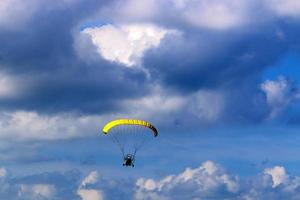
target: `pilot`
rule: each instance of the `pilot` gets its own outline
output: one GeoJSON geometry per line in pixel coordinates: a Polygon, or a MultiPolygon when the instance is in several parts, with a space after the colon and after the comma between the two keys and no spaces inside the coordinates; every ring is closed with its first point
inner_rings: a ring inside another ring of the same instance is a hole
{"type": "Polygon", "coordinates": [[[124,161],[123,166],[127,166],[125,167],[130,166],[134,167],[134,156],[132,154],[128,154],[124,157],[124,161]]]}

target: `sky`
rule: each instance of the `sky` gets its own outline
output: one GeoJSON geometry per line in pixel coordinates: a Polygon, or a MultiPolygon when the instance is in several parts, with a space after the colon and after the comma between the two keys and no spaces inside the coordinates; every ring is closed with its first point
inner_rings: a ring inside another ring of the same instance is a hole
{"type": "Polygon", "coordinates": [[[300,134],[300,1],[293,0],[101,0],[0,0],[0,198],[10,200],[172,200],[224,200],[300,199],[300,134]],[[107,122],[119,118],[143,119],[150,122],[158,128],[159,136],[148,143],[137,154],[134,168],[122,166],[123,159],[120,150],[102,132],[102,128],[107,122]]]}

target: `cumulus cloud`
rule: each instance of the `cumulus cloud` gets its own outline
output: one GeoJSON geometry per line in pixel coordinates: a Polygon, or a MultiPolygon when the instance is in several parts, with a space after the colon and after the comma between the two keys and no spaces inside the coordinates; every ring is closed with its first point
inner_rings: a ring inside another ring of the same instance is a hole
{"type": "Polygon", "coordinates": [[[8,113],[2,112],[0,115],[0,126],[2,130],[0,137],[5,138],[14,138],[20,140],[30,140],[34,139],[41,140],[61,139],[65,138],[80,137],[87,136],[86,133],[93,134],[97,134],[97,124],[103,120],[98,116],[78,116],[74,115],[66,114],[51,116],[46,116],[40,115],[35,112],[30,112],[20,111],[13,113],[8,113]]]}
{"type": "Polygon", "coordinates": [[[1,177],[0,186],[0,198],[3,199],[19,200],[22,199],[26,200],[35,199],[39,200],[54,199],[74,199],[78,198],[72,194],[76,191],[72,191],[72,187],[76,184],[76,173],[70,172],[62,173],[54,172],[52,173],[34,174],[27,176],[16,176],[13,174],[9,174],[5,177],[1,177]]]}
{"type": "Polygon", "coordinates": [[[173,93],[169,91],[165,90],[159,86],[154,86],[151,92],[146,96],[132,100],[126,100],[121,103],[122,107],[126,107],[125,111],[119,116],[124,116],[129,115],[133,117],[147,119],[151,119],[152,122],[160,126],[173,125],[177,123],[180,118],[181,123],[180,126],[186,127],[188,126],[193,127],[194,125],[215,123],[222,118],[226,101],[224,94],[220,91],[208,90],[200,90],[190,94],[184,95],[173,93]]]}
{"type": "Polygon", "coordinates": [[[5,168],[1,167],[0,170],[0,177],[2,178],[6,176],[7,174],[7,170],[5,168]]]}
{"type": "Polygon", "coordinates": [[[92,189],[80,189],[79,191],[78,189],[78,194],[81,196],[82,200],[102,200],[104,199],[103,197],[103,193],[102,195],[101,191],[92,189]]]}
{"type": "Polygon", "coordinates": [[[277,166],[273,168],[269,168],[265,169],[264,173],[267,174],[271,175],[272,176],[273,186],[274,187],[276,187],[281,184],[285,182],[287,178],[287,175],[284,167],[278,166],[277,166]]]}
{"type": "Polygon", "coordinates": [[[293,82],[284,77],[280,77],[276,80],[267,80],[263,83],[261,84],[261,88],[264,92],[266,96],[267,104],[271,107],[272,111],[271,110],[270,117],[272,118],[276,116],[285,108],[291,103],[296,100],[299,99],[299,95],[300,93],[298,88],[297,88],[293,82]]]}
{"type": "Polygon", "coordinates": [[[98,180],[98,176],[99,176],[97,171],[93,171],[86,177],[85,177],[81,183],[81,187],[82,185],[83,187],[87,185],[88,184],[93,184],[97,182],[98,180]]]}
{"type": "MultiPolygon", "coordinates": [[[[0,96],[10,98],[0,98],[0,108],[14,114],[8,114],[9,118],[21,116],[20,110],[30,113],[36,113],[39,117],[29,116],[31,123],[35,120],[42,126],[47,126],[47,122],[60,129],[49,128],[52,133],[64,128],[58,122],[63,113],[75,112],[84,115],[103,115],[107,113],[116,116],[145,116],[155,120],[158,114],[173,116],[171,121],[175,122],[180,115],[191,121],[217,122],[221,121],[232,122],[238,121],[259,122],[266,118],[265,103],[258,97],[261,92],[257,87],[261,75],[266,68],[275,62],[294,45],[298,44],[299,26],[295,23],[284,23],[278,12],[263,12],[270,9],[271,3],[262,3],[258,1],[180,0],[159,1],[155,0],[135,1],[89,1],[89,3],[80,0],[50,1],[42,5],[33,0],[29,1],[36,5],[26,7],[27,3],[14,0],[15,4],[28,8],[28,17],[24,16],[29,25],[18,30],[0,31],[0,65],[4,75],[0,77],[0,96]],[[153,92],[151,87],[158,86],[163,92],[153,92]],[[47,117],[41,121],[40,116],[45,114],[58,117],[47,117]],[[138,69],[133,65],[141,65],[147,74],[138,69]],[[251,29],[245,28],[251,20],[251,29]],[[258,16],[262,20],[256,20],[258,16]],[[63,15],[65,20],[61,20],[63,15]]],[[[273,105],[278,103],[283,108],[287,102],[274,101],[267,97],[267,102],[275,114],[279,112],[273,105]]],[[[7,10],[14,9],[9,1],[3,0],[0,7],[7,10]]],[[[30,127],[33,132],[45,131],[45,129],[30,127]]],[[[67,135],[78,135],[66,129],[67,135]]],[[[5,12],[4,16],[19,11],[5,12]]],[[[3,132],[9,132],[6,124],[3,132]]],[[[6,19],[14,17],[1,17],[6,19]]]]}
{"type": "Polygon", "coordinates": [[[93,44],[97,47],[99,54],[108,60],[121,63],[127,66],[131,66],[139,64],[144,52],[149,48],[156,47],[160,44],[160,40],[163,39],[166,34],[171,33],[176,31],[170,30],[150,24],[126,24],[117,26],[110,24],[94,28],[87,28],[82,31],[90,36],[93,44]]]}
{"type": "Polygon", "coordinates": [[[227,198],[235,194],[239,190],[239,186],[238,179],[226,173],[223,168],[210,161],[208,161],[203,163],[200,167],[194,169],[188,168],[183,172],[177,175],[168,176],[158,181],[155,181],[151,179],[138,179],[136,183],[137,187],[137,190],[135,194],[135,199],[182,199],[205,198],[227,198]]]}
{"type": "Polygon", "coordinates": [[[25,111],[7,112],[0,112],[0,127],[1,129],[0,138],[5,139],[17,139],[18,141],[31,140],[51,140],[77,138],[96,136],[99,132],[100,128],[110,119],[127,117],[147,119],[160,126],[171,125],[176,123],[176,119],[180,119],[184,116],[189,116],[188,121],[182,120],[183,124],[180,124],[184,127],[192,125],[191,121],[195,121],[195,125],[201,123],[205,124],[209,123],[213,123],[222,118],[225,101],[223,95],[217,92],[203,90],[185,97],[175,94],[170,94],[166,91],[160,88],[156,88],[146,96],[138,99],[121,101],[119,106],[124,108],[117,113],[111,114],[109,113],[101,115],[80,115],[72,113],[63,113],[51,115],[43,114],[36,112],[25,111]]]}
{"type": "Polygon", "coordinates": [[[56,190],[54,185],[44,184],[36,184],[30,185],[26,184],[21,184],[20,187],[20,191],[19,189],[18,195],[20,198],[24,198],[31,199],[29,198],[36,199],[53,199],[53,198],[55,195],[56,190]]]}
{"type": "Polygon", "coordinates": [[[225,171],[221,166],[211,161],[206,161],[200,166],[194,169],[188,168],[181,173],[174,175],[170,175],[158,180],[140,178],[136,182],[136,186],[135,199],[145,199],[149,200],[164,199],[234,199],[243,200],[266,199],[296,199],[299,194],[300,179],[296,176],[292,176],[287,173],[284,167],[280,166],[275,166],[264,170],[264,173],[253,176],[246,180],[241,177],[234,176],[225,171]]]}
{"type": "Polygon", "coordinates": [[[163,200],[178,199],[184,200],[193,199],[218,199],[241,200],[272,199],[276,200],[283,199],[297,199],[300,193],[300,177],[289,174],[283,166],[277,166],[266,168],[263,172],[256,175],[245,177],[234,175],[225,170],[222,166],[212,161],[205,161],[199,167],[191,168],[189,167],[179,173],[158,178],[142,178],[123,180],[108,179],[96,177],[97,171],[92,171],[85,177],[81,178],[81,172],[69,171],[64,173],[56,172],[37,174],[21,177],[14,177],[8,176],[0,178],[0,197],[7,199],[73,199],[92,200],[115,199],[137,199],[152,200],[165,199],[163,200]]]}
{"type": "Polygon", "coordinates": [[[98,172],[96,171],[92,171],[88,176],[83,179],[79,188],[77,192],[77,193],[82,199],[83,200],[104,200],[103,193],[99,188],[98,190],[94,189],[85,189],[86,186],[94,184],[98,181],[98,172]]]}
{"type": "Polygon", "coordinates": [[[50,115],[30,111],[0,112],[0,127],[1,129],[0,138],[5,139],[17,139],[18,141],[31,140],[50,140],[65,139],[89,137],[96,136],[103,125],[111,119],[126,117],[147,119],[159,126],[166,126],[173,125],[184,116],[187,116],[185,120],[181,120],[180,126],[184,127],[197,126],[200,124],[208,124],[216,122],[222,118],[225,101],[223,94],[218,92],[201,90],[194,94],[188,95],[184,97],[176,94],[170,94],[166,91],[156,88],[147,96],[131,100],[120,101],[119,106],[124,108],[113,114],[109,113],[101,115],[80,115],[69,112],[50,115]]]}
{"type": "MultiPolygon", "coordinates": [[[[0,51],[1,85],[0,90],[1,96],[7,96],[10,98],[0,98],[1,109],[10,110],[27,110],[40,112],[43,110],[48,113],[50,112],[75,111],[82,112],[83,101],[87,102],[86,107],[89,112],[99,113],[100,110],[110,109],[116,109],[115,103],[123,98],[128,98],[131,94],[134,96],[143,91],[139,88],[144,86],[145,75],[141,72],[135,71],[129,71],[125,69],[119,69],[117,64],[113,64],[103,59],[99,59],[90,63],[83,63],[74,52],[75,42],[72,34],[75,32],[80,35],[80,26],[83,19],[86,15],[92,15],[96,9],[105,5],[105,1],[89,1],[89,3],[80,0],[72,1],[43,1],[42,5],[36,1],[31,1],[37,4],[38,8],[28,19],[26,26],[16,30],[7,31],[1,28],[0,35],[0,51]],[[110,99],[106,102],[103,94],[110,99]],[[115,91],[116,96],[111,94],[115,91]],[[124,78],[129,80],[123,82],[124,78]],[[61,20],[62,16],[66,20],[61,20]],[[133,92],[127,91],[133,89],[133,92]],[[83,91],[84,95],[80,95],[83,91]],[[16,88],[20,90],[15,91],[16,88]]],[[[27,4],[27,2],[16,1],[10,7],[15,8],[27,4]]],[[[1,1],[2,5],[11,4],[10,1],[1,1]]],[[[34,8],[28,7],[28,14],[34,8]]],[[[13,22],[9,25],[18,25],[13,22]]]]}

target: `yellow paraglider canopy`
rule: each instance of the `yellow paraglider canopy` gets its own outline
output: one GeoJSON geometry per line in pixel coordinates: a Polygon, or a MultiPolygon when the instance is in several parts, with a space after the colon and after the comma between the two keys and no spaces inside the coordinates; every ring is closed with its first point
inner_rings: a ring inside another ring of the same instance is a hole
{"type": "Polygon", "coordinates": [[[158,135],[158,131],[157,130],[153,125],[148,122],[142,120],[134,119],[119,119],[111,121],[110,122],[106,124],[103,128],[103,132],[104,134],[108,134],[111,128],[116,127],[114,126],[125,125],[138,125],[146,127],[152,130],[153,133],[155,137],[158,135]]]}

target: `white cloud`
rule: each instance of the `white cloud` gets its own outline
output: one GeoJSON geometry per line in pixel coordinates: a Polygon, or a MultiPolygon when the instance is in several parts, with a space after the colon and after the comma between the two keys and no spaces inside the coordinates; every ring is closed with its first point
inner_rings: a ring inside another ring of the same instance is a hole
{"type": "Polygon", "coordinates": [[[122,102],[121,103],[122,107],[126,108],[128,109],[124,112],[136,117],[145,118],[145,119],[150,118],[152,118],[152,116],[156,116],[156,118],[160,116],[164,118],[166,114],[171,114],[171,115],[178,111],[184,106],[185,102],[184,98],[181,96],[168,94],[168,92],[164,90],[160,87],[153,87],[153,91],[149,91],[149,95],[146,96],[141,98],[130,100],[126,100],[122,102]]]}
{"type": "Polygon", "coordinates": [[[27,197],[31,197],[33,199],[41,199],[39,198],[53,199],[56,193],[56,189],[54,185],[46,184],[31,184],[33,185],[25,184],[21,184],[20,187],[20,191],[19,189],[18,195],[20,198],[24,198],[23,196],[27,197]]]}
{"type": "Polygon", "coordinates": [[[222,91],[200,90],[194,93],[185,95],[174,93],[167,91],[159,86],[156,86],[149,90],[149,95],[139,98],[120,101],[118,105],[121,109],[117,112],[98,115],[78,115],[70,113],[60,113],[53,115],[45,115],[34,112],[27,111],[7,112],[0,112],[0,138],[3,139],[30,140],[47,140],[64,139],[97,136],[101,131],[102,126],[110,120],[118,118],[139,118],[148,120],[158,126],[167,127],[174,126],[174,123],[182,127],[196,127],[213,123],[219,121],[223,115],[224,109],[226,105],[226,100],[222,91]],[[180,124],[177,123],[180,118],[180,124]]]}
{"type": "Polygon", "coordinates": [[[157,200],[159,199],[170,200],[174,200],[178,199],[182,200],[191,199],[229,199],[246,200],[269,199],[275,200],[286,199],[298,199],[300,188],[300,177],[289,175],[283,166],[275,166],[264,170],[264,173],[254,176],[246,178],[234,176],[228,173],[220,166],[211,161],[207,161],[197,168],[188,168],[179,174],[166,176],[166,177],[156,181],[150,178],[147,179],[141,178],[136,181],[136,186],[135,199],[157,200]]]}
{"type": "Polygon", "coordinates": [[[2,167],[1,169],[0,167],[0,178],[2,178],[6,176],[7,174],[7,170],[6,169],[2,167]]]}
{"type": "Polygon", "coordinates": [[[40,115],[35,112],[18,111],[16,112],[4,112],[0,113],[0,127],[1,129],[0,138],[13,138],[19,140],[42,140],[61,139],[79,137],[85,137],[92,134],[95,135],[100,131],[97,129],[102,119],[100,116],[77,116],[70,114],[60,114],[52,116],[46,116],[40,115]]]}
{"type": "MultiPolygon", "coordinates": [[[[204,90],[200,90],[194,93],[187,95],[173,94],[169,92],[158,86],[157,86],[146,96],[138,99],[130,100],[126,100],[121,103],[122,107],[126,108],[124,113],[133,117],[141,118],[146,119],[153,119],[152,123],[159,124],[165,124],[163,125],[172,124],[178,118],[183,118],[183,116],[188,116],[189,119],[196,122],[197,126],[201,123],[204,124],[215,122],[222,116],[225,104],[225,100],[222,92],[218,91],[204,90]]],[[[190,127],[193,123],[189,123],[190,127]]]]}
{"type": "Polygon", "coordinates": [[[93,43],[97,48],[100,55],[104,58],[108,60],[124,64],[129,67],[134,65],[138,65],[141,58],[146,50],[150,48],[159,46],[160,42],[164,37],[167,33],[174,33],[174,31],[166,29],[150,24],[126,24],[117,26],[109,24],[110,25],[106,25],[94,28],[87,28],[82,31],[90,36],[93,43]]]}
{"type": "Polygon", "coordinates": [[[300,17],[300,1],[296,0],[266,0],[265,2],[267,5],[268,6],[280,16],[296,17],[300,17]]]}
{"type": "Polygon", "coordinates": [[[266,99],[268,104],[272,110],[270,114],[270,118],[276,117],[276,116],[294,100],[298,99],[299,93],[299,92],[292,83],[292,82],[287,79],[283,77],[279,77],[278,79],[274,81],[270,80],[266,80],[265,82],[260,85],[261,89],[265,92],[266,96],[266,99]]]}
{"type": "Polygon", "coordinates": [[[184,23],[186,25],[192,26],[201,29],[210,29],[218,31],[229,30],[240,28],[246,25],[253,24],[260,24],[268,21],[272,21],[277,17],[283,17],[287,16],[292,17],[300,17],[300,4],[298,0],[251,0],[253,1],[245,0],[167,0],[163,1],[155,0],[145,0],[137,2],[133,0],[122,0],[115,3],[108,9],[110,14],[113,13],[113,17],[114,21],[123,22],[146,22],[153,21],[158,22],[162,21],[172,24],[184,23]]]}
{"type": "Polygon", "coordinates": [[[266,94],[268,103],[271,105],[282,104],[286,104],[288,103],[286,97],[288,96],[286,96],[289,91],[288,90],[289,85],[288,80],[283,78],[280,78],[276,81],[274,81],[268,80],[261,84],[261,88],[266,94]]]}
{"type": "Polygon", "coordinates": [[[273,168],[269,168],[265,169],[264,173],[267,174],[271,175],[272,176],[273,186],[274,187],[275,187],[285,182],[287,179],[288,178],[285,170],[284,167],[280,166],[277,166],[273,168]]]}
{"type": "Polygon", "coordinates": [[[77,191],[77,193],[82,199],[83,200],[104,200],[103,193],[100,189],[84,189],[87,185],[91,185],[96,183],[98,180],[99,176],[97,171],[93,171],[89,173],[89,175],[84,178],[81,183],[77,191]]]}
{"type": "Polygon", "coordinates": [[[80,196],[82,200],[102,200],[104,199],[103,196],[102,192],[98,190],[90,189],[79,189],[81,190],[77,190],[79,191],[77,192],[79,196],[80,196]]]}
{"type": "Polygon", "coordinates": [[[182,1],[174,0],[175,5],[183,15],[183,18],[189,23],[197,27],[201,27],[214,29],[219,30],[223,30],[237,27],[246,23],[247,19],[246,13],[247,9],[247,2],[239,0],[222,1],[218,0],[188,0],[182,1]]]}
{"type": "Polygon", "coordinates": [[[19,82],[16,78],[4,73],[0,73],[0,98],[4,98],[3,99],[12,97],[17,96],[18,93],[20,93],[21,87],[19,86],[20,84],[20,80],[19,82]]]}
{"type": "Polygon", "coordinates": [[[222,95],[214,92],[206,91],[200,91],[194,94],[185,97],[174,94],[170,94],[160,88],[157,88],[147,96],[138,99],[128,100],[124,100],[120,102],[121,110],[117,113],[101,115],[86,115],[80,116],[69,113],[62,113],[54,115],[43,115],[36,112],[23,111],[9,112],[0,112],[0,138],[4,139],[31,140],[48,140],[73,138],[95,136],[99,133],[103,125],[108,121],[112,119],[123,117],[138,118],[147,119],[158,125],[163,124],[167,126],[173,123],[175,119],[179,116],[187,115],[192,116],[195,121],[203,123],[212,122],[216,121],[222,113],[223,105],[223,100],[222,95]]]}
{"type": "Polygon", "coordinates": [[[114,13],[114,17],[117,21],[124,22],[128,21],[132,22],[151,21],[158,21],[163,20],[182,23],[183,22],[188,25],[198,28],[206,28],[216,30],[226,30],[236,28],[245,25],[257,17],[255,16],[250,17],[253,6],[259,1],[235,0],[167,0],[163,1],[155,0],[146,0],[137,2],[132,0],[128,0],[124,1],[119,1],[113,5],[110,11],[114,13]]]}
{"type": "Polygon", "coordinates": [[[244,185],[246,191],[242,192],[241,196],[243,200],[267,199],[272,199],[276,200],[285,199],[296,199],[299,197],[300,181],[300,177],[296,176],[289,175],[286,171],[284,167],[280,166],[273,166],[275,167],[268,168],[264,170],[264,173],[256,177],[251,177],[250,181],[251,185],[244,185]]]}
{"type": "Polygon", "coordinates": [[[41,175],[30,175],[30,177],[13,177],[9,176],[0,180],[0,199],[73,199],[92,200],[115,199],[158,200],[221,199],[251,200],[264,199],[280,200],[283,199],[298,199],[300,192],[300,177],[288,174],[285,168],[281,166],[276,166],[265,169],[262,173],[254,176],[242,177],[235,176],[229,173],[221,166],[211,161],[207,161],[195,168],[187,168],[178,174],[168,175],[157,180],[150,178],[139,178],[135,180],[131,179],[109,180],[104,178],[98,179],[94,170],[79,182],[70,179],[70,174],[47,173],[47,176],[41,175]],[[43,183],[38,183],[31,184],[22,182],[25,180],[38,181],[43,177],[43,183]],[[50,179],[51,183],[47,183],[50,179]]]}
{"type": "Polygon", "coordinates": [[[156,0],[148,0],[138,1],[132,0],[128,0],[124,2],[122,2],[122,4],[117,6],[120,6],[122,14],[123,15],[139,20],[140,19],[149,19],[153,18],[153,16],[157,15],[159,11],[159,2],[156,0]]]}
{"type": "Polygon", "coordinates": [[[97,171],[94,171],[90,172],[90,174],[86,177],[84,179],[81,183],[82,188],[83,187],[87,185],[88,184],[93,184],[97,182],[98,180],[98,176],[99,176],[97,171]]]}
{"type": "Polygon", "coordinates": [[[234,195],[239,189],[239,183],[237,178],[230,175],[225,172],[225,170],[211,161],[208,161],[203,163],[200,167],[194,169],[188,168],[183,172],[177,175],[168,176],[160,180],[156,181],[152,179],[145,179],[141,178],[137,180],[136,184],[137,186],[137,190],[135,196],[136,199],[192,199],[197,197],[200,198],[207,198],[213,193],[217,194],[219,192],[224,193],[224,197],[234,195]]]}

